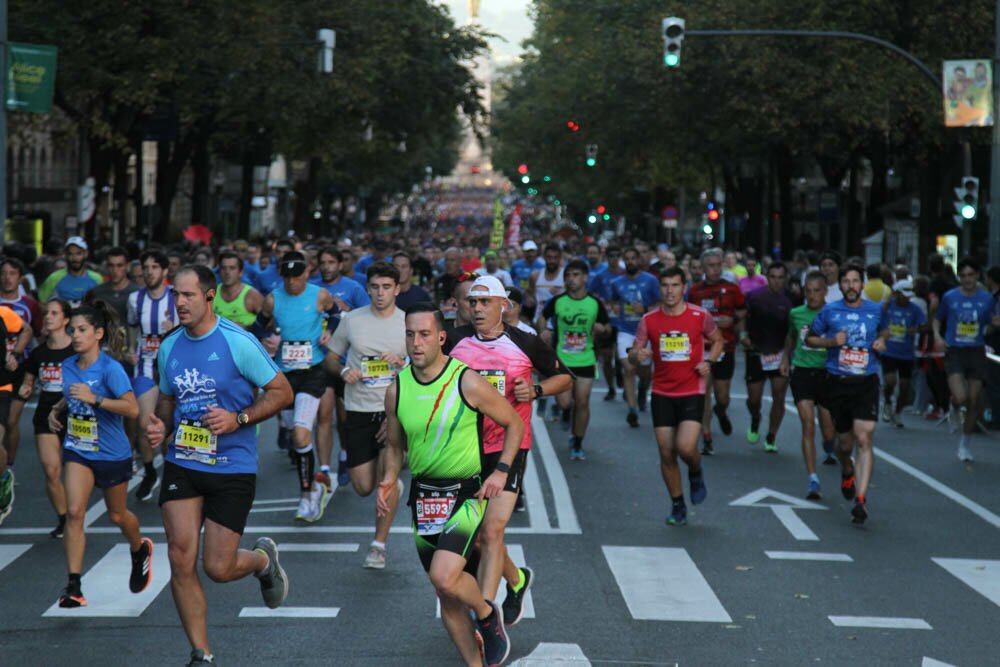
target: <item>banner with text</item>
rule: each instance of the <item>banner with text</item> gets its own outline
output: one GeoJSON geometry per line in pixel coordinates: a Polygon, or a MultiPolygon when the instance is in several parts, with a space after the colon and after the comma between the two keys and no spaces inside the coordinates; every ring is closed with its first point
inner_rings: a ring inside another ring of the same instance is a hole
{"type": "Polygon", "coordinates": [[[56,74],[57,48],[53,46],[10,42],[7,49],[7,70],[5,82],[5,100],[6,108],[13,111],[24,111],[38,113],[51,113],[56,74]]]}
{"type": "Polygon", "coordinates": [[[503,245],[505,228],[503,217],[503,207],[500,199],[498,196],[494,202],[494,217],[490,245],[490,249],[498,249],[503,245]]]}

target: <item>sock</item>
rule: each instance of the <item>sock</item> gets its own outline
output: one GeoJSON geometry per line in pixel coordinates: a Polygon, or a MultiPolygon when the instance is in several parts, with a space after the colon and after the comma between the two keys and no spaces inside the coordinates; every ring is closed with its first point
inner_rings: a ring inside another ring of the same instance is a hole
{"type": "Polygon", "coordinates": [[[569,441],[571,449],[575,450],[579,448],[577,436],[570,436],[569,441]]]}
{"type": "Polygon", "coordinates": [[[867,501],[866,500],[865,495],[861,494],[857,494],[857,502],[863,504],[867,501]]]}
{"type": "Polygon", "coordinates": [[[156,478],[156,473],[155,468],[152,462],[147,463],[143,463],[144,467],[145,475],[152,478],[156,478]]]}
{"type": "Polygon", "coordinates": [[[311,449],[301,453],[297,448],[292,450],[300,482],[300,491],[304,493],[311,491],[313,480],[315,463],[313,453],[311,449]]]}
{"type": "Polygon", "coordinates": [[[492,605],[490,608],[490,613],[485,616],[481,617],[477,617],[477,623],[483,624],[489,621],[493,617],[494,611],[492,605]]]}
{"type": "Polygon", "coordinates": [[[761,418],[759,414],[751,414],[751,431],[757,434],[760,424],[761,418]]]}
{"type": "Polygon", "coordinates": [[[688,474],[689,481],[693,480],[700,479],[702,475],[702,471],[699,465],[699,467],[695,469],[689,467],[688,474]]]}
{"type": "Polygon", "coordinates": [[[832,454],[834,451],[834,440],[823,440],[823,447],[825,454],[832,454]]]}
{"type": "Polygon", "coordinates": [[[584,437],[584,436],[580,435],[582,436],[574,436],[575,446],[576,449],[582,449],[582,445],[584,437]]]}
{"type": "Polygon", "coordinates": [[[673,507],[680,507],[685,506],[684,495],[683,497],[683,493],[681,496],[671,498],[673,507]]]}
{"type": "Polygon", "coordinates": [[[332,471],[331,470],[330,466],[325,464],[320,466],[320,471],[328,474],[332,471]]]}
{"type": "Polygon", "coordinates": [[[67,515],[65,514],[59,514],[58,517],[58,525],[61,529],[65,526],[67,515]]]}
{"type": "Polygon", "coordinates": [[[519,578],[516,584],[511,586],[511,589],[516,593],[520,592],[524,586],[526,582],[526,578],[522,570],[518,567],[518,572],[519,578]]]}
{"type": "Polygon", "coordinates": [[[628,406],[630,407],[628,408],[629,414],[637,414],[637,407],[628,406]]]}
{"type": "Polygon", "coordinates": [[[960,437],[960,446],[968,447],[970,442],[971,436],[968,434],[963,433],[960,437]]]}
{"type": "Polygon", "coordinates": [[[819,482],[819,478],[817,474],[812,472],[809,476],[809,480],[812,481],[819,482]]]}
{"type": "Polygon", "coordinates": [[[68,578],[69,583],[72,584],[80,585],[81,581],[81,574],[77,573],[69,573],[68,578]]]}
{"type": "Polygon", "coordinates": [[[377,540],[373,540],[370,546],[377,547],[384,550],[386,547],[385,543],[377,540]]]}

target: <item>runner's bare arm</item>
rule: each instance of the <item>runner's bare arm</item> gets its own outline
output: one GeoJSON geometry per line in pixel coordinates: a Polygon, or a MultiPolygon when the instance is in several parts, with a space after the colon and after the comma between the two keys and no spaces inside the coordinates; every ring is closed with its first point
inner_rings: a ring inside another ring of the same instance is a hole
{"type": "Polygon", "coordinates": [[[383,470],[377,497],[377,505],[380,513],[389,512],[388,493],[396,486],[396,482],[402,469],[405,435],[396,413],[397,391],[397,383],[395,381],[387,388],[384,403],[386,417],[387,441],[382,460],[383,470]]]}
{"type": "Polygon", "coordinates": [[[291,405],[294,399],[294,395],[290,385],[284,373],[278,372],[272,380],[262,387],[262,391],[251,405],[242,410],[248,415],[250,425],[265,421],[276,414],[281,410],[291,405]]]}
{"type": "MultiPolygon", "coordinates": [[[[499,464],[511,465],[517,454],[524,435],[525,424],[512,406],[489,382],[476,373],[463,371],[460,382],[462,394],[470,405],[505,429],[504,447],[500,457],[499,464]]],[[[478,499],[498,497],[502,493],[507,480],[507,473],[497,469],[484,482],[477,495],[478,499]]]]}
{"type": "Polygon", "coordinates": [[[263,295],[258,290],[251,288],[247,293],[244,302],[247,311],[256,314],[261,312],[264,300],[263,295]]]}

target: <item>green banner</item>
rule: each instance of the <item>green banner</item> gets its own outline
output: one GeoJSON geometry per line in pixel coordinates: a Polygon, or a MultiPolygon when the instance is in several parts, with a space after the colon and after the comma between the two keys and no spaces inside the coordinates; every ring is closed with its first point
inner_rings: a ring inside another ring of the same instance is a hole
{"type": "Polygon", "coordinates": [[[7,48],[7,74],[5,84],[5,100],[6,108],[13,111],[25,111],[37,113],[51,113],[56,74],[57,48],[53,46],[10,42],[7,48]]]}

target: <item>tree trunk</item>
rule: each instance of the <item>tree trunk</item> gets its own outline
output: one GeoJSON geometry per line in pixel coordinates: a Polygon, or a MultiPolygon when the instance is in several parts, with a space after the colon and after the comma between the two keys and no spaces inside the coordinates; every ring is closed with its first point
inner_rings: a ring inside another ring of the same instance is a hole
{"type": "MultiPolygon", "coordinates": [[[[193,180],[192,209],[192,223],[198,223],[214,227],[210,209],[211,167],[207,141],[200,139],[194,149],[192,158],[193,180]]],[[[221,234],[222,230],[218,229],[212,229],[217,234],[221,234]]]]}
{"type": "Polygon", "coordinates": [[[250,218],[252,199],[254,165],[253,154],[251,150],[247,150],[243,153],[241,176],[241,187],[239,203],[239,213],[236,238],[249,238],[250,218]]]}

